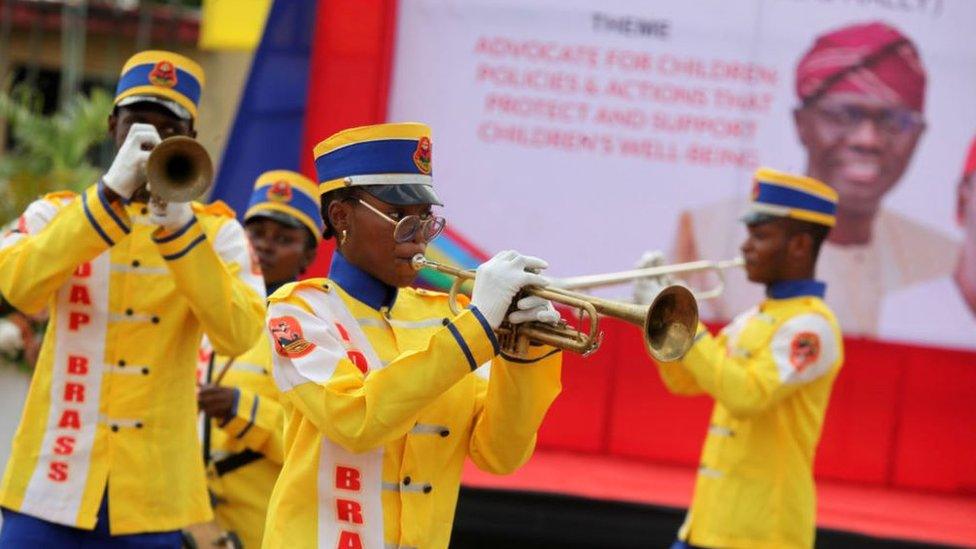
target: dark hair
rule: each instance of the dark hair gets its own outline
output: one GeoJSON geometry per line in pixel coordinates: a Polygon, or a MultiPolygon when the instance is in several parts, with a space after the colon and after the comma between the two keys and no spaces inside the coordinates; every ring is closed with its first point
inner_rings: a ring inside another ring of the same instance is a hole
{"type": "Polygon", "coordinates": [[[791,218],[787,218],[787,231],[789,236],[793,236],[797,234],[808,234],[812,240],[812,260],[816,261],[823,243],[829,234],[831,228],[822,224],[804,221],[791,218]]]}
{"type": "Polygon", "coordinates": [[[331,203],[338,201],[340,202],[357,199],[358,195],[358,190],[352,187],[342,187],[325,193],[321,198],[321,213],[324,223],[323,238],[327,240],[336,236],[336,231],[329,217],[328,212],[331,203]]]}

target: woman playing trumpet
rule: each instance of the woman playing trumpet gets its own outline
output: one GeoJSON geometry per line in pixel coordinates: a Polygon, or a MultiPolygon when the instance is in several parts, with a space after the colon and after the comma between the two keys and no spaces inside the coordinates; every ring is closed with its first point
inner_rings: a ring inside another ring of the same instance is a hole
{"type": "Polygon", "coordinates": [[[547,301],[535,297],[518,300],[518,311],[508,314],[511,303],[521,288],[548,282],[533,271],[547,267],[544,261],[509,251],[500,253],[478,269],[470,305],[454,316],[446,295],[410,288],[416,274],[411,262],[442,229],[445,221],[430,210],[441,203],[432,189],[429,127],[407,122],[355,128],[334,135],[316,146],[315,152],[326,238],[338,237],[329,279],[308,280],[280,288],[270,299],[268,327],[274,346],[274,376],[284,395],[287,420],[284,466],[270,503],[264,542],[265,547],[448,547],[463,460],[468,456],[482,469],[497,473],[512,472],[532,454],[537,428],[560,388],[561,354],[546,346],[531,347],[526,359],[501,356],[494,332],[506,317],[509,322],[556,321],[559,317],[547,301]],[[491,363],[491,376],[473,373],[480,365],[491,363]]]}

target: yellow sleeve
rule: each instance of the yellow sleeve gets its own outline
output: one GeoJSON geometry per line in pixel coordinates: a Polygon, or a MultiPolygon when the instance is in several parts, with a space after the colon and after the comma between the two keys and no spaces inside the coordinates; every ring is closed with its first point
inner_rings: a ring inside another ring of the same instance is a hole
{"type": "Polygon", "coordinates": [[[259,395],[249,389],[235,387],[238,392],[234,415],[219,427],[229,436],[240,440],[250,449],[279,464],[283,463],[283,446],[284,412],[280,403],[269,397],[259,395]]]}
{"type": "Polygon", "coordinates": [[[497,341],[480,312],[473,308],[465,310],[433,335],[424,348],[403,353],[384,367],[364,375],[348,356],[332,319],[320,317],[329,311],[313,311],[300,296],[291,295],[285,298],[272,298],[268,314],[268,327],[274,346],[273,357],[275,379],[285,398],[329,439],[353,452],[367,452],[405,435],[413,426],[422,410],[479,365],[488,361],[497,353],[497,341]]]}
{"type": "MultiPolygon", "coordinates": [[[[666,388],[673,394],[687,396],[694,396],[703,394],[704,390],[700,387],[692,374],[678,362],[661,362],[654,360],[657,365],[659,374],[666,388]]],[[[709,334],[708,330],[703,324],[699,323],[696,336],[696,340],[709,334]]],[[[721,338],[725,337],[720,335],[721,338]]]]}
{"type": "Polygon", "coordinates": [[[839,332],[825,316],[814,313],[807,313],[794,316],[781,324],[767,343],[763,345],[751,356],[730,356],[720,342],[707,333],[699,339],[681,361],[681,365],[692,375],[700,387],[735,416],[744,417],[760,413],[808,383],[839,367],[842,360],[842,350],[839,332]]]}
{"type": "Polygon", "coordinates": [[[28,314],[35,314],[41,311],[60,286],[64,284],[78,266],[91,260],[107,250],[131,231],[131,223],[123,207],[116,203],[109,202],[100,183],[91,186],[56,214],[44,228],[35,234],[22,234],[4,240],[7,246],[0,250],[0,293],[16,308],[28,314]]]}
{"type": "Polygon", "coordinates": [[[171,272],[177,289],[188,300],[190,308],[201,324],[214,349],[220,354],[228,356],[240,355],[249,349],[260,336],[264,313],[264,289],[254,280],[260,278],[250,272],[250,255],[245,234],[237,220],[228,220],[217,230],[212,243],[208,238],[196,213],[187,225],[173,232],[158,229],[152,237],[171,272]]]}
{"type": "Polygon", "coordinates": [[[500,355],[494,359],[490,367],[488,381],[481,379],[477,397],[474,426],[469,443],[469,455],[474,463],[482,470],[497,474],[509,474],[526,462],[534,451],[537,432],[550,406],[561,390],[561,375],[562,353],[557,349],[547,346],[530,347],[529,356],[523,359],[500,355]]]}

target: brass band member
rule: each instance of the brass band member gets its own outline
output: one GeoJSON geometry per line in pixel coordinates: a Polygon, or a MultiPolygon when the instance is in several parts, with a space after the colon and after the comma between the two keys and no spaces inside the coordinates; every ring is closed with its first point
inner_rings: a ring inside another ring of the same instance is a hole
{"type": "MultiPolygon", "coordinates": [[[[283,460],[284,413],[280,401],[281,397],[272,377],[271,343],[263,331],[260,339],[250,350],[234,359],[220,384],[213,383],[202,387],[198,397],[200,408],[212,419],[209,442],[213,461],[209,468],[208,483],[215,500],[215,513],[221,526],[235,533],[246,547],[260,547],[268,503],[283,460]]],[[[323,229],[318,207],[318,190],[316,184],[300,174],[285,170],[274,170],[262,174],[257,180],[244,219],[245,229],[259,261],[268,294],[287,283],[295,281],[314,259],[323,229]]],[[[228,357],[219,357],[213,362],[215,371],[227,366],[228,357]]]]}
{"type": "Polygon", "coordinates": [[[823,301],[826,285],[814,279],[818,251],[835,220],[837,192],[817,180],[763,168],[756,171],[751,209],[744,218],[749,233],[741,248],[749,281],[766,286],[766,299],[738,316],[715,338],[701,325],[694,345],[680,361],[658,364],[660,375],[671,392],[683,395],[709,394],[715,402],[699,466],[693,501],[674,549],[687,547],[777,549],[813,547],[815,530],[815,497],[812,473],[813,460],[833,382],[843,362],[843,343],[835,315],[823,301]]]}
{"type": "Polygon", "coordinates": [[[195,358],[204,332],[219,352],[235,355],[246,351],[261,333],[263,288],[259,276],[253,273],[244,231],[227,206],[148,201],[143,170],[151,148],[170,135],[192,136],[204,74],[195,62],[171,52],[147,51],[134,55],[123,67],[107,128],[119,151],[105,176],[79,195],[54,192],[28,207],[19,238],[8,238],[0,255],[0,294],[25,314],[48,308],[51,317],[0,491],[3,519],[0,543],[4,548],[70,546],[180,547],[180,527],[212,519],[196,429],[195,358]]]}
{"type": "MultiPolygon", "coordinates": [[[[544,269],[544,261],[509,251],[497,255],[479,268],[470,305],[455,317],[445,295],[409,287],[416,275],[409,260],[443,229],[444,219],[432,213],[432,206],[441,204],[432,187],[430,128],[416,122],[352,128],[332,136],[314,148],[327,236],[339,239],[328,279],[308,280],[281,288],[269,299],[268,326],[274,345],[274,377],[283,393],[286,410],[285,461],[269,507],[264,543],[267,548],[448,547],[463,461],[468,456],[483,470],[506,474],[523,464],[533,451],[537,428],[560,389],[561,354],[549,347],[532,347],[523,359],[500,355],[494,331],[505,317],[516,292],[524,286],[546,284],[546,279],[525,269],[544,269]],[[490,375],[480,376],[474,370],[490,362],[490,375]]],[[[513,322],[557,320],[550,303],[539,298],[525,298],[508,318],[513,322]]]]}

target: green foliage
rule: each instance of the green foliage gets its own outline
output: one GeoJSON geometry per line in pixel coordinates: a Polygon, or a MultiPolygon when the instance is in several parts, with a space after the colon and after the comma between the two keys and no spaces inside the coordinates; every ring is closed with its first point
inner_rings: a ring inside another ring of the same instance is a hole
{"type": "Polygon", "coordinates": [[[19,215],[34,200],[46,193],[61,190],[81,190],[94,182],[101,170],[90,162],[91,149],[107,138],[106,119],[112,109],[112,97],[104,90],[96,89],[88,96],[79,94],[58,111],[48,116],[41,114],[41,98],[29,88],[19,87],[8,93],[0,93],[0,121],[6,120],[9,124],[10,133],[8,137],[14,144],[13,150],[0,153],[0,223],[5,223],[19,215]]]}

